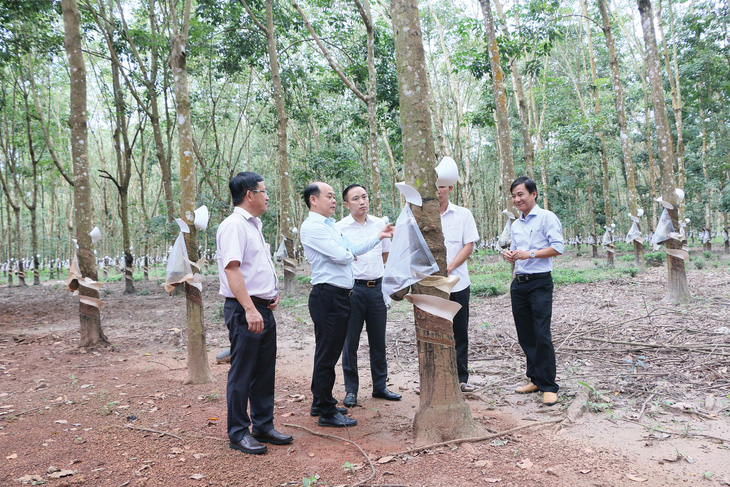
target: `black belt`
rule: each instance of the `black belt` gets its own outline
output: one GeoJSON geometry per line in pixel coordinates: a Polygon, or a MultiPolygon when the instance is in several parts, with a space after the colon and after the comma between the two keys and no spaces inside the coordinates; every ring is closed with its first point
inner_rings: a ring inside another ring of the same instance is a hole
{"type": "Polygon", "coordinates": [[[525,282],[542,278],[549,277],[551,276],[551,272],[542,272],[544,273],[524,274],[516,274],[515,279],[519,282],[525,282]]]}
{"type": "Polygon", "coordinates": [[[382,278],[383,277],[372,280],[367,280],[355,279],[355,281],[354,281],[356,285],[362,285],[370,288],[374,288],[375,287],[382,282],[382,278]]]}
{"type": "Polygon", "coordinates": [[[267,307],[272,303],[274,302],[276,298],[272,299],[263,299],[255,296],[251,296],[251,301],[255,304],[261,305],[262,306],[267,307]]]}
{"type": "Polygon", "coordinates": [[[324,283],[320,284],[317,284],[313,287],[319,287],[322,289],[334,292],[348,297],[352,295],[353,293],[352,289],[341,288],[339,287],[324,283]]]}

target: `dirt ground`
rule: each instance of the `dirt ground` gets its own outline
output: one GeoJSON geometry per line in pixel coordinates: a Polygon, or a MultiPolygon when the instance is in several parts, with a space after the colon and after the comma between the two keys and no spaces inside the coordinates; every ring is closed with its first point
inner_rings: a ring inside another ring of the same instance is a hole
{"type": "MultiPolygon", "coordinates": [[[[395,303],[388,317],[389,388],[404,395],[399,403],[371,398],[365,334],[360,345],[361,401],[350,413],[360,424],[348,429],[321,428],[309,414],[313,332],[306,305],[307,285],[301,285],[296,296],[285,298],[277,311],[278,345],[275,422],[278,429],[295,437],[291,446],[270,446],[268,455],[253,456],[229,449],[226,433],[226,364],[215,364],[215,354],[228,345],[215,276],[209,276],[203,290],[212,384],[185,385],[185,298],[168,296],[157,282],[137,282],[137,295],[123,295],[121,282],[104,286],[103,328],[113,347],[90,351],[79,349],[77,301],[60,281],[23,289],[0,287],[0,485],[202,486],[356,485],[405,486],[515,486],[730,485],[730,258],[717,252],[711,260],[721,264],[687,271],[693,299],[688,306],[662,305],[667,269],[649,268],[638,276],[556,287],[553,322],[560,385],[560,405],[544,408],[538,395],[517,395],[511,391],[524,380],[524,359],[517,345],[508,297],[472,298],[470,340],[471,382],[479,389],[466,397],[473,416],[491,434],[527,426],[509,435],[399,455],[413,446],[412,419],[418,407],[418,369],[412,310],[406,302],[395,303]]],[[[564,256],[558,266],[594,267],[589,257],[564,256]]],[[[334,396],[344,398],[340,367],[334,396]]]]}

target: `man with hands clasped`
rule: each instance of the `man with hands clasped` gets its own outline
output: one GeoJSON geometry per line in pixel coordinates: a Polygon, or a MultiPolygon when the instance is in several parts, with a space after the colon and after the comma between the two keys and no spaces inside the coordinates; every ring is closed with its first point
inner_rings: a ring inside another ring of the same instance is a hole
{"type": "Polygon", "coordinates": [[[231,448],[251,454],[266,454],[267,448],[263,443],[282,445],[292,443],[292,436],[279,433],[273,426],[275,366],[277,349],[276,324],[273,313],[279,303],[278,282],[269,247],[263,238],[260,216],[267,211],[269,198],[262,177],[254,172],[242,172],[230,179],[229,186],[234,206],[234,212],[220,224],[217,233],[217,260],[220,284],[220,294],[225,297],[224,320],[229,331],[231,363],[227,383],[227,427],[231,448]],[[247,411],[250,405],[250,417],[247,411]]]}
{"type": "Polygon", "coordinates": [[[511,249],[503,253],[505,260],[515,264],[515,275],[510,288],[512,310],[520,345],[526,356],[526,376],[530,379],[529,383],[516,389],[517,393],[543,392],[543,402],[547,407],[558,403],[558,386],[556,382],[556,360],[551,334],[552,301],[553,297],[552,258],[563,253],[564,247],[561,223],[555,214],[537,206],[537,188],[534,180],[521,176],[513,182],[510,189],[514,205],[521,214],[511,225],[511,249]]]}

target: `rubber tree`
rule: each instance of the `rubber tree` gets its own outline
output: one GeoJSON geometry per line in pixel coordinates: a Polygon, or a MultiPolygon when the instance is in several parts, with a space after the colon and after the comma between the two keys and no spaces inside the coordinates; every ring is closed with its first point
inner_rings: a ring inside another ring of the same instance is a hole
{"type": "MultiPolygon", "coordinates": [[[[491,8],[490,0],[480,0],[480,5],[484,15],[485,33],[495,100],[495,113],[500,163],[500,172],[499,193],[504,209],[515,213],[509,191],[510,186],[515,179],[515,175],[507,100],[504,83],[504,74],[502,69],[497,40],[494,19],[491,8]]],[[[510,218],[506,217],[509,223],[510,218]]]]}
{"type": "MultiPolygon", "coordinates": [[[[180,206],[182,218],[189,226],[191,232],[184,234],[189,259],[194,262],[198,260],[198,253],[194,215],[196,188],[196,174],[194,161],[189,89],[187,73],[186,50],[188,44],[191,6],[191,0],[184,0],[181,17],[179,21],[175,0],[169,0],[169,7],[172,28],[170,66],[173,74],[176,103],[180,172],[180,206]]],[[[202,293],[198,288],[186,282],[185,288],[187,319],[187,383],[197,384],[211,382],[213,379],[207,359],[205,326],[203,312],[202,293]]]]}
{"type": "MultiPolygon", "coordinates": [[[[428,95],[427,72],[417,0],[391,0],[391,11],[394,34],[402,129],[405,181],[419,191],[423,199],[422,207],[410,205],[419,227],[439,267],[441,275],[445,275],[446,257],[443,233],[441,228],[439,203],[436,193],[436,158],[428,95]]],[[[452,322],[414,308],[421,390],[419,406],[413,424],[416,443],[421,444],[473,436],[483,429],[474,419],[459,387],[452,322]]],[[[414,292],[449,298],[446,293],[435,288],[414,285],[414,292]]]]}
{"type": "MultiPolygon", "coordinates": [[[[97,281],[98,277],[95,257],[93,251],[90,233],[93,227],[94,208],[92,202],[92,191],[88,154],[86,69],[82,49],[80,26],[80,15],[76,0],[62,0],[62,7],[64,26],[64,44],[69,64],[70,84],[70,110],[69,121],[74,180],[74,215],[76,232],[78,265],[82,276],[97,281]]],[[[81,338],[80,345],[84,347],[105,346],[109,344],[101,328],[100,307],[85,303],[79,300],[79,309],[81,338]]],[[[100,292],[92,287],[78,286],[79,294],[98,300],[100,292]]]]}
{"type": "MultiPolygon", "coordinates": [[[[619,128],[619,136],[626,173],[627,197],[630,214],[638,217],[638,197],[636,187],[635,173],[628,130],[623,89],[619,72],[618,60],[615,47],[615,43],[605,0],[597,0],[602,19],[603,31],[605,36],[608,49],[611,80],[615,98],[616,110],[619,128]]],[[[633,240],[635,263],[638,269],[644,269],[643,245],[640,241],[633,240]]]]}
{"type": "MultiPolygon", "coordinates": [[[[652,5],[650,0],[638,0],[638,6],[641,18],[648,75],[654,111],[661,176],[662,199],[674,206],[668,211],[675,229],[679,229],[678,204],[678,199],[675,193],[676,183],[674,171],[675,163],[673,142],[666,110],[664,92],[653,20],[652,5]]],[[[690,293],[686,275],[684,259],[667,254],[668,275],[667,292],[662,301],[672,303],[689,303],[690,293]]],[[[684,243],[673,238],[669,238],[665,244],[668,251],[681,249],[684,243]]]]}

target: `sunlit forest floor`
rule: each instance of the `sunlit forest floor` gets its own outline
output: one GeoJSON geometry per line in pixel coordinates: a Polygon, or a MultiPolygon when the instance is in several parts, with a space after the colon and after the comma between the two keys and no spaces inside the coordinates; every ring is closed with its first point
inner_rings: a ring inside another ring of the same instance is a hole
{"type": "MultiPolygon", "coordinates": [[[[730,485],[730,358],[730,258],[717,243],[709,254],[694,246],[686,269],[693,299],[687,306],[661,304],[666,284],[666,264],[639,272],[632,268],[633,256],[619,249],[614,268],[605,267],[605,253],[593,260],[587,247],[556,259],[553,339],[557,351],[560,404],[551,408],[542,407],[539,395],[516,395],[512,389],[524,381],[524,359],[516,341],[508,295],[509,267],[491,252],[480,252],[470,260],[473,283],[470,328],[470,381],[478,390],[466,396],[473,417],[491,433],[528,425],[524,430],[486,440],[397,455],[413,446],[412,421],[418,406],[418,368],[412,309],[407,302],[392,303],[388,330],[389,388],[404,395],[399,403],[370,398],[367,337],[363,334],[359,356],[361,384],[359,404],[349,412],[360,424],[347,430],[320,428],[309,414],[313,332],[306,303],[308,267],[303,263],[296,295],[284,297],[277,313],[278,345],[275,422],[278,429],[295,435],[289,446],[271,446],[266,456],[249,456],[227,448],[225,386],[228,365],[215,363],[215,353],[228,346],[216,276],[210,274],[203,288],[212,384],[185,385],[185,298],[168,296],[161,286],[164,270],[156,269],[149,282],[136,282],[138,293],[124,296],[120,274],[111,272],[103,290],[103,328],[113,347],[90,351],[79,350],[77,299],[69,294],[62,279],[24,288],[0,286],[0,484],[125,486],[178,485],[337,485],[442,486],[465,485],[730,485]],[[368,456],[367,460],[354,444],[312,433],[335,435],[356,442],[368,456]],[[543,426],[537,423],[565,418],[563,422],[543,426]]],[[[339,367],[335,395],[341,399],[344,393],[339,367]]]]}

